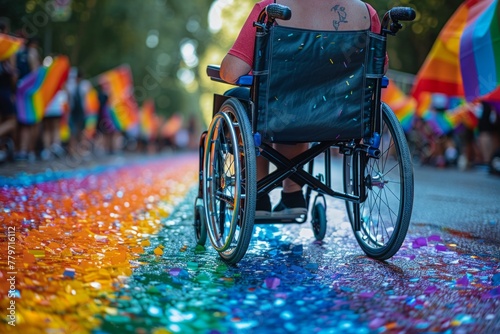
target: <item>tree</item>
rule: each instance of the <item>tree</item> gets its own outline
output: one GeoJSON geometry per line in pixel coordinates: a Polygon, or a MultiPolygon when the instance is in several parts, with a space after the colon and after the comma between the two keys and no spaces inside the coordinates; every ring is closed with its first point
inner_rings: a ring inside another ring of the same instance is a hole
{"type": "Polygon", "coordinates": [[[416,12],[416,19],[411,22],[402,22],[404,28],[398,34],[396,38],[388,38],[388,50],[390,61],[390,66],[392,69],[415,74],[419,70],[442,28],[463,1],[464,0],[449,0],[445,1],[429,0],[401,0],[399,1],[374,0],[369,1],[377,10],[381,18],[388,9],[397,6],[412,7],[416,12]]]}

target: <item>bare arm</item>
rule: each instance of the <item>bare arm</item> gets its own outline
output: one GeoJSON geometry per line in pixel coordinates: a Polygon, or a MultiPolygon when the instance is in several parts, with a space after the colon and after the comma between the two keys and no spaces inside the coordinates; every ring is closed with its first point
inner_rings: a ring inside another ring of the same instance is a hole
{"type": "Polygon", "coordinates": [[[220,75],[223,80],[227,82],[234,83],[237,81],[240,76],[248,74],[251,70],[251,66],[244,61],[232,55],[227,54],[222,61],[220,68],[220,75]]]}

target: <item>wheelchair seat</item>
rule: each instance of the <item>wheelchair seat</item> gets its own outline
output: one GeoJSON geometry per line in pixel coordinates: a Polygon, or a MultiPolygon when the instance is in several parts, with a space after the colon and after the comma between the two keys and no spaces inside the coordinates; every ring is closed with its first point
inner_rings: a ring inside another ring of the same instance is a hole
{"type": "MultiPolygon", "coordinates": [[[[213,117],[207,131],[200,137],[200,178],[194,213],[195,236],[198,244],[205,245],[208,236],[212,245],[225,262],[235,264],[241,260],[249,247],[254,224],[299,223],[311,223],[316,240],[324,240],[326,233],[327,220],[325,195],[345,200],[347,216],[359,245],[368,256],[381,260],[391,258],[402,245],[409,225],[413,203],[413,171],[410,154],[402,128],[391,109],[381,101],[381,90],[387,83],[384,73],[387,35],[396,33],[401,26],[397,20],[412,20],[416,15],[411,8],[395,7],[384,16],[380,35],[369,31],[315,31],[274,25],[275,18],[284,18],[287,8],[273,3],[263,11],[255,24],[256,32],[254,63],[251,74],[241,77],[235,85],[249,88],[249,99],[245,98],[214,94],[213,117]],[[283,180],[288,178],[305,187],[305,197],[309,215],[290,219],[255,219],[255,205],[258,198],[281,186],[283,180]],[[310,149],[289,160],[273,148],[272,143],[302,143],[310,143],[310,149]],[[342,156],[342,190],[333,189],[331,148],[336,148],[342,156]],[[259,181],[256,176],[256,156],[267,159],[276,169],[259,181]]],[[[215,81],[221,81],[218,66],[210,65],[206,73],[215,81]]]]}

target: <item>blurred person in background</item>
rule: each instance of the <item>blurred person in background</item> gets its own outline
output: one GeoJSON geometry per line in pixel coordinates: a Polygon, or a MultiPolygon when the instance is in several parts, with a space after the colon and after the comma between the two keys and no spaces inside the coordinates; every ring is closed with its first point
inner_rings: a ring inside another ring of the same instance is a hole
{"type": "MultiPolygon", "coordinates": [[[[6,161],[8,158],[12,158],[14,149],[14,139],[17,125],[16,116],[15,95],[17,79],[17,72],[15,68],[15,61],[13,56],[0,62],[0,162],[6,161]]],[[[8,28],[6,23],[0,21],[0,33],[8,34],[8,28]]]]}
{"type": "Polygon", "coordinates": [[[73,68],[70,73],[70,76],[68,84],[68,89],[70,97],[70,101],[69,105],[70,109],[69,114],[69,120],[70,136],[68,150],[69,154],[73,156],[82,155],[88,152],[83,152],[84,148],[79,146],[79,144],[83,137],[83,133],[85,126],[85,111],[84,106],[85,96],[89,87],[90,83],[84,79],[83,73],[81,69],[73,68]]]}
{"type": "MultiPolygon", "coordinates": [[[[37,38],[28,38],[24,46],[16,53],[16,65],[18,76],[18,86],[27,75],[38,70],[41,65],[41,58],[39,48],[39,42],[37,38]]],[[[35,161],[36,158],[35,149],[39,133],[40,124],[23,124],[22,122],[18,122],[19,132],[19,144],[18,151],[16,154],[16,160],[22,160],[35,161]]]]}
{"type": "Polygon", "coordinates": [[[479,118],[478,129],[478,143],[481,154],[481,165],[490,165],[495,152],[500,148],[500,118],[496,109],[495,106],[490,103],[482,100],[478,106],[478,114],[479,118]]]}
{"type": "Polygon", "coordinates": [[[111,118],[109,103],[108,104],[109,98],[102,86],[97,86],[98,93],[99,105],[97,125],[97,130],[100,135],[102,135],[98,137],[102,138],[102,146],[106,154],[115,154],[115,137],[118,132],[117,128],[114,125],[111,118]]]}
{"type": "Polygon", "coordinates": [[[42,140],[43,148],[40,155],[41,159],[45,161],[50,160],[55,157],[60,157],[63,155],[64,151],[61,140],[61,123],[64,114],[69,112],[69,96],[65,87],[64,87],[58,91],[46,109],[42,123],[42,140]]]}

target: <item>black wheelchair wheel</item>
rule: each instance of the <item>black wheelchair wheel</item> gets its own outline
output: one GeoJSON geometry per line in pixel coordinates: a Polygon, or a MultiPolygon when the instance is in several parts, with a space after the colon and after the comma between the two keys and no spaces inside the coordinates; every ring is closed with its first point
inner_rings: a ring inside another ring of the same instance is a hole
{"type": "Polygon", "coordinates": [[[241,260],[247,251],[253,232],[253,227],[255,215],[256,191],[256,158],[255,149],[251,127],[245,108],[239,100],[232,98],[226,101],[214,116],[207,132],[205,151],[203,161],[203,202],[207,232],[211,243],[224,261],[230,264],[235,264],[241,260]]]}
{"type": "Polygon", "coordinates": [[[325,238],[327,224],[326,213],[326,209],[324,203],[315,203],[312,210],[311,214],[312,218],[311,221],[314,235],[316,240],[321,241],[325,238]]]}
{"type": "Polygon", "coordinates": [[[355,188],[359,184],[359,177],[364,179],[366,197],[359,205],[350,201],[346,201],[347,214],[353,228],[356,239],[363,251],[370,257],[380,260],[385,260],[391,257],[398,251],[405,239],[410,222],[413,205],[413,197],[414,187],[412,159],[403,130],[398,120],[393,112],[386,104],[382,104],[382,130],[380,146],[381,154],[378,159],[372,158],[363,154],[357,155],[344,155],[343,171],[344,177],[344,189],[346,193],[353,194],[358,193],[355,188]],[[359,213],[360,221],[360,227],[358,231],[355,230],[355,213],[359,213]],[[360,175],[354,175],[357,168],[360,175]]]}
{"type": "Polygon", "coordinates": [[[197,198],[195,201],[194,210],[194,226],[195,238],[198,245],[205,246],[207,238],[207,231],[205,221],[204,207],[201,199],[197,198]]]}

